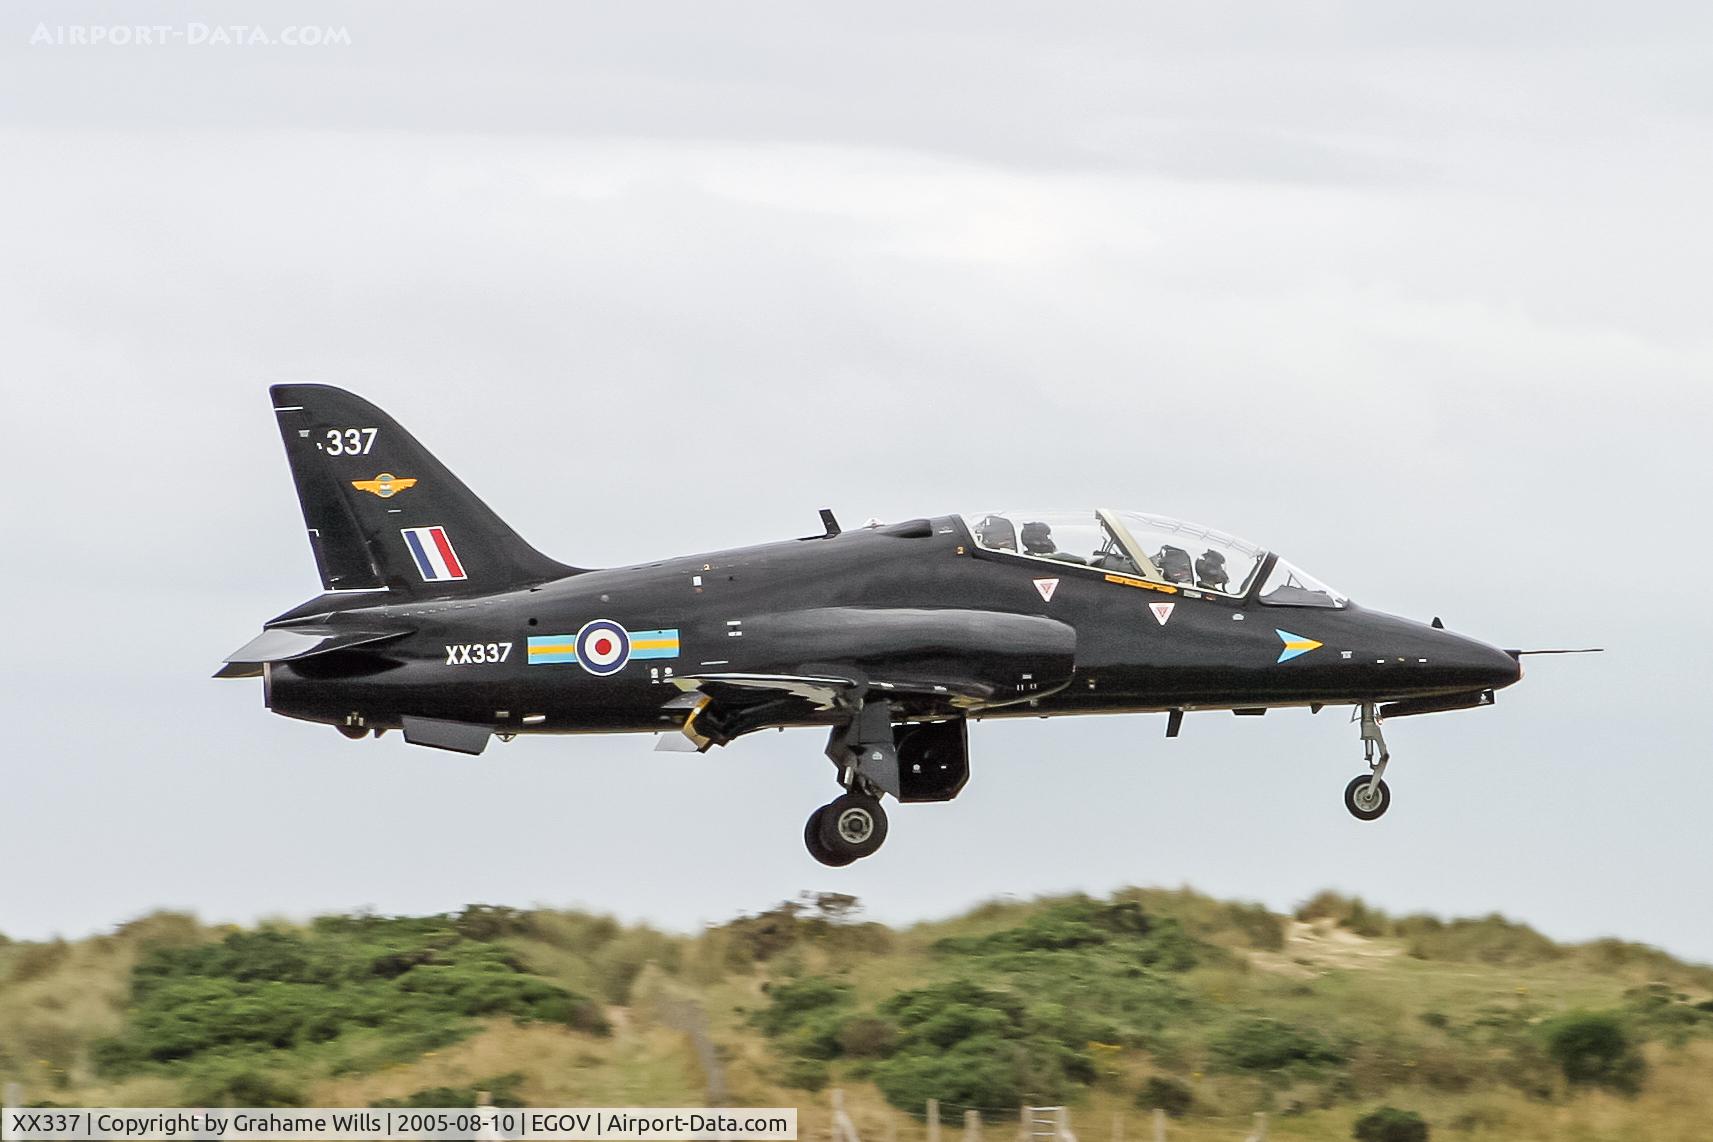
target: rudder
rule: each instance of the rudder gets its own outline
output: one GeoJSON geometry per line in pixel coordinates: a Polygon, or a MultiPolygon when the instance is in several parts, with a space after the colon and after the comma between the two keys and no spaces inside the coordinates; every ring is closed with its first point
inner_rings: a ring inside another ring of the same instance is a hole
{"type": "Polygon", "coordinates": [[[533,549],[426,449],[381,409],[350,392],[329,385],[273,385],[270,392],[323,586],[329,591],[386,588],[407,595],[479,594],[531,585],[577,572],[533,549]]]}

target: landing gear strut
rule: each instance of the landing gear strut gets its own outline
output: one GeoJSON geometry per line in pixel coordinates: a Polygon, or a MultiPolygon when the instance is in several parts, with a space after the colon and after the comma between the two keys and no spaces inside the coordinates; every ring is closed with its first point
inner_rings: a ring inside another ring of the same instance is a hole
{"type": "Polygon", "coordinates": [[[811,815],[806,824],[804,838],[811,856],[829,867],[841,867],[877,852],[887,835],[888,821],[880,800],[887,792],[898,798],[902,792],[889,703],[884,700],[863,701],[850,722],[832,730],[826,752],[835,765],[846,792],[811,815]]]}
{"type": "Polygon", "coordinates": [[[1389,760],[1389,754],[1381,729],[1375,703],[1368,700],[1360,705],[1361,736],[1370,773],[1353,779],[1346,787],[1344,795],[1345,805],[1351,814],[1361,820],[1374,820],[1383,815],[1390,806],[1390,790],[1382,778],[1389,760]]]}

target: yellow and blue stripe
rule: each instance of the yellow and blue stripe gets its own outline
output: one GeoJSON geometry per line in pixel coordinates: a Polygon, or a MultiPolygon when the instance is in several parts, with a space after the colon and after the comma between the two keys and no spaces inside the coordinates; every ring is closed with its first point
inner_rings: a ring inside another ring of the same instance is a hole
{"type": "MultiPolygon", "coordinates": [[[[680,634],[677,628],[629,632],[629,648],[628,659],[675,659],[680,655],[680,634]]],[[[540,636],[530,636],[527,641],[527,657],[528,665],[578,663],[577,634],[551,634],[540,636]]]]}
{"type": "Polygon", "coordinates": [[[1284,644],[1277,662],[1282,663],[1320,647],[1324,643],[1276,628],[1275,632],[1284,644]]]}

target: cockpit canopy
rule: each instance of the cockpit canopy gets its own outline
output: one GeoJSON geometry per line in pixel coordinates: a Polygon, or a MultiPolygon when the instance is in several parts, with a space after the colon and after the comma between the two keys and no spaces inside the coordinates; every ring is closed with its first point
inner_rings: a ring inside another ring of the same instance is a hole
{"type": "MultiPolygon", "coordinates": [[[[1150,582],[1227,597],[1247,597],[1270,553],[1237,537],[1192,523],[1140,512],[1097,509],[1092,512],[1009,511],[967,514],[962,518],[978,545],[984,549],[1138,578],[1150,582]]],[[[1347,597],[1281,559],[1275,559],[1259,589],[1260,602],[1274,605],[1343,607],[1347,597]]]]}

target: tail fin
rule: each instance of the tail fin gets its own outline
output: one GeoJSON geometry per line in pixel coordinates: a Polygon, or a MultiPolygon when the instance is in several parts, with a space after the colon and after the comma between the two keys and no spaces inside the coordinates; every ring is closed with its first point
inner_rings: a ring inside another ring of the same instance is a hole
{"type": "Polygon", "coordinates": [[[531,585],[577,571],[548,558],[527,544],[443,465],[383,411],[352,393],[326,385],[277,385],[270,392],[323,585],[328,590],[388,588],[407,595],[479,594],[531,585]]]}

